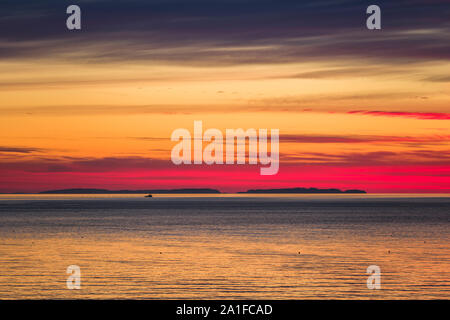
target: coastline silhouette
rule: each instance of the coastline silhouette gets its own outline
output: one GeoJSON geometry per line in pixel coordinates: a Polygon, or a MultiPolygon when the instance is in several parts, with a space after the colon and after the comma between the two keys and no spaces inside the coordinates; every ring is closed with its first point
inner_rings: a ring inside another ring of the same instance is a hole
{"type": "MultiPolygon", "coordinates": [[[[115,190],[101,189],[79,188],[73,188],[71,189],[51,190],[39,192],[41,194],[221,194],[222,192],[216,189],[204,188],[171,189],[141,190],[115,190]]],[[[236,192],[239,194],[303,194],[366,194],[367,192],[363,190],[352,189],[348,190],[343,190],[332,188],[327,189],[309,188],[304,188],[298,187],[296,188],[264,189],[250,189],[246,191],[236,192]]]]}

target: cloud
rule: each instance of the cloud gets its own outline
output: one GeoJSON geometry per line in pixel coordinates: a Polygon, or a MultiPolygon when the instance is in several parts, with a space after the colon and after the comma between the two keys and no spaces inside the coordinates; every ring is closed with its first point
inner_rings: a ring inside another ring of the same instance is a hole
{"type": "Polygon", "coordinates": [[[450,141],[450,136],[446,135],[437,135],[416,137],[406,136],[393,136],[371,135],[355,135],[351,136],[339,135],[300,135],[280,135],[280,142],[293,143],[342,143],[346,144],[361,143],[398,143],[431,144],[442,143],[442,141],[450,141]]]}
{"type": "Polygon", "coordinates": [[[450,120],[450,113],[441,113],[419,112],[405,112],[383,111],[372,111],[358,110],[353,111],[348,111],[347,114],[358,114],[376,116],[398,117],[413,118],[427,120],[450,120]]]}
{"type": "Polygon", "coordinates": [[[435,82],[450,82],[450,76],[446,75],[442,75],[438,76],[433,76],[423,79],[424,81],[435,82]]]}
{"type": "Polygon", "coordinates": [[[294,154],[280,153],[280,168],[283,163],[286,165],[314,165],[321,164],[329,166],[342,167],[353,167],[390,166],[419,165],[427,165],[432,166],[441,165],[450,166],[450,150],[411,150],[413,151],[396,152],[386,151],[364,152],[346,152],[338,154],[334,154],[317,152],[309,152],[294,154]]]}
{"type": "Polygon", "coordinates": [[[160,63],[209,66],[270,63],[275,64],[330,59],[395,60],[395,64],[419,61],[450,59],[450,24],[444,13],[449,9],[444,2],[432,1],[396,2],[380,0],[377,4],[383,8],[383,32],[371,32],[365,29],[366,6],[357,1],[320,1],[222,0],[120,1],[77,1],[82,9],[83,29],[79,32],[69,32],[65,27],[65,9],[70,2],[51,0],[35,2],[25,6],[15,1],[7,0],[2,2],[3,16],[0,20],[1,44],[0,57],[4,59],[26,59],[49,58],[87,63],[130,62],[160,63]]]}
{"type": "Polygon", "coordinates": [[[61,157],[63,158],[37,158],[22,160],[8,160],[0,162],[2,170],[9,170],[31,172],[90,172],[100,172],[102,173],[118,171],[153,170],[168,169],[166,168],[175,167],[170,160],[164,160],[139,157],[116,157],[94,158],[61,157]]]}
{"type": "Polygon", "coordinates": [[[337,79],[355,77],[363,77],[383,75],[384,76],[388,74],[394,75],[398,75],[401,73],[407,73],[409,69],[401,68],[396,68],[392,66],[386,65],[374,65],[370,66],[341,67],[338,67],[318,70],[316,71],[305,72],[287,75],[282,78],[303,79],[337,79]]]}
{"type": "Polygon", "coordinates": [[[38,148],[20,147],[4,147],[0,146],[0,153],[11,153],[28,154],[30,153],[43,151],[43,149],[38,148]]]}
{"type": "MultiPolygon", "coordinates": [[[[257,166],[242,165],[231,166],[227,165],[217,166],[198,165],[178,166],[174,165],[170,159],[161,159],[133,156],[125,156],[123,157],[85,158],[69,157],[36,157],[25,159],[5,159],[1,160],[0,172],[16,171],[34,173],[70,173],[117,174],[123,172],[158,172],[158,176],[177,174],[181,172],[201,170],[219,170],[258,170],[257,166]]],[[[347,152],[334,154],[318,152],[310,152],[287,154],[289,153],[280,153],[280,167],[296,165],[301,166],[307,164],[324,164],[332,166],[363,166],[386,165],[450,165],[450,150],[437,150],[422,149],[402,152],[381,151],[369,152],[347,152]]],[[[328,141],[352,141],[352,143],[358,140],[348,140],[335,137],[321,137],[328,141]]],[[[299,137],[288,137],[289,141],[298,141],[299,137]]],[[[305,138],[300,136],[300,140],[305,138]]]]}
{"type": "Polygon", "coordinates": [[[401,99],[415,97],[411,92],[377,92],[375,93],[356,93],[334,94],[315,94],[299,95],[275,97],[260,99],[249,100],[250,106],[275,107],[282,107],[287,111],[322,111],[320,110],[315,110],[310,108],[306,109],[305,108],[299,109],[299,107],[310,104],[320,102],[325,102],[329,105],[333,105],[333,102],[356,102],[361,103],[367,100],[380,99],[401,99]]]}

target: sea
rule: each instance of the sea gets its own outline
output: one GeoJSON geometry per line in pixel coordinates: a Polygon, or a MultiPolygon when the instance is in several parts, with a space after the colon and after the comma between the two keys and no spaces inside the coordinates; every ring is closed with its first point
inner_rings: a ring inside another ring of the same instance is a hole
{"type": "Polygon", "coordinates": [[[151,198],[145,198],[143,194],[109,195],[0,195],[0,299],[450,299],[450,195],[428,194],[391,194],[291,195],[264,194],[168,195],[156,194],[151,198]],[[78,269],[79,289],[73,287],[73,265],[78,269]]]}

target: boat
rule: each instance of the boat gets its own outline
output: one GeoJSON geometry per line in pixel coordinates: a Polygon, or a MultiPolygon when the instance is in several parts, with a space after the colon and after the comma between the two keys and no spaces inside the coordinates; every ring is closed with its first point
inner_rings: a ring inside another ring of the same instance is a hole
{"type": "Polygon", "coordinates": [[[148,194],[150,195],[147,195],[144,197],[148,198],[152,198],[153,197],[152,194],[148,194]]]}

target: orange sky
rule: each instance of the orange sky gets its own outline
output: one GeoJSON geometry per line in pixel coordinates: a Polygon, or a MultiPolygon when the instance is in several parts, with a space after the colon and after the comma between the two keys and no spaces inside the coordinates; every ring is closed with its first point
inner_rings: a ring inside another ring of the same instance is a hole
{"type": "MultiPolygon", "coordinates": [[[[103,47],[92,43],[74,51],[34,56],[18,56],[0,60],[0,192],[34,192],[53,188],[92,187],[114,188],[213,187],[228,191],[238,191],[255,186],[319,186],[364,189],[373,192],[450,192],[450,81],[444,77],[450,73],[450,60],[443,58],[412,59],[409,63],[398,63],[398,59],[336,56],[331,53],[323,59],[287,59],[275,61],[255,61],[251,63],[222,63],[223,56],[239,53],[241,57],[283,50],[274,44],[214,45],[201,49],[205,55],[190,63],[160,59],[90,60],[103,47]],[[280,129],[280,174],[265,181],[255,173],[258,168],[218,166],[212,168],[173,166],[170,161],[170,151],[175,143],[170,141],[171,132],[179,127],[193,130],[193,120],[202,120],[204,128],[255,128],[280,129]],[[214,64],[214,54],[220,51],[221,55],[214,64]],[[397,174],[400,169],[410,173],[397,174]],[[367,175],[358,176],[363,170],[367,175]]],[[[417,37],[442,35],[442,31],[424,28],[383,35],[409,40],[417,37]]],[[[151,53],[168,56],[187,49],[160,46],[151,53]]],[[[109,45],[116,50],[126,47],[126,43],[110,41],[109,45]]],[[[315,39],[305,38],[306,42],[314,43],[315,39]]],[[[23,45],[34,46],[28,39],[23,45]]]]}

